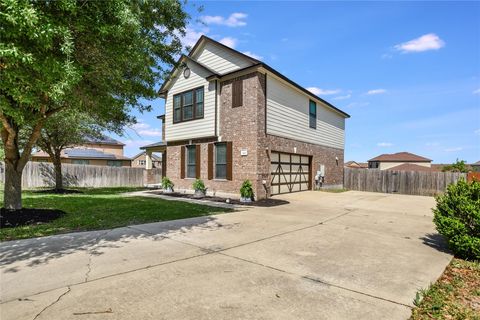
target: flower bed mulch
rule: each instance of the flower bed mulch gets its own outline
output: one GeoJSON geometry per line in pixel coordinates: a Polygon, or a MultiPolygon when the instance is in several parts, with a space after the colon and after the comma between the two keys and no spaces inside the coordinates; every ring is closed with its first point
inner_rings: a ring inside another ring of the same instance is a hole
{"type": "Polygon", "coordinates": [[[7,228],[20,226],[37,224],[46,223],[59,218],[65,214],[65,212],[60,210],[49,209],[45,209],[25,208],[18,210],[7,210],[1,207],[0,212],[0,228],[7,228]]]}
{"type": "MultiPolygon", "coordinates": [[[[267,199],[263,199],[255,201],[245,203],[240,201],[236,199],[229,199],[229,204],[238,205],[252,206],[263,207],[272,207],[287,204],[290,202],[284,200],[268,198],[267,199]]],[[[207,196],[200,198],[196,198],[193,194],[181,193],[177,192],[169,193],[165,193],[162,191],[152,191],[148,193],[181,198],[186,198],[200,200],[204,200],[223,203],[227,203],[227,198],[218,197],[214,196],[207,196]]]]}

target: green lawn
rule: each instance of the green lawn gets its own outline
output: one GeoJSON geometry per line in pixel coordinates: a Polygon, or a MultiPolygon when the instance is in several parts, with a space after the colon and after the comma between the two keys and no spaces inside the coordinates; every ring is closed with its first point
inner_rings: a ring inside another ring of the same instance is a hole
{"type": "Polygon", "coordinates": [[[480,262],[468,261],[460,259],[454,258],[439,280],[429,288],[418,293],[415,302],[417,308],[413,309],[411,320],[430,319],[459,319],[480,320],[480,262]]]}
{"type": "MultiPolygon", "coordinates": [[[[0,233],[0,241],[38,237],[69,232],[115,228],[128,225],[195,217],[229,211],[231,210],[178,201],[169,201],[160,199],[141,197],[122,197],[120,193],[138,190],[133,188],[100,188],[98,189],[78,189],[84,192],[80,194],[57,195],[51,194],[42,194],[26,191],[23,195],[23,207],[28,208],[58,209],[68,213],[57,220],[44,224],[24,226],[12,228],[1,228],[0,233]]],[[[3,204],[3,192],[0,198],[3,204]]]]}

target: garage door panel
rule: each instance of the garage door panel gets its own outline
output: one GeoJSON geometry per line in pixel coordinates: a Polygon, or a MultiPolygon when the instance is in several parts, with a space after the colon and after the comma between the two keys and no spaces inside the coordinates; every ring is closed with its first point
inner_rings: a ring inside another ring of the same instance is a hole
{"type": "Polygon", "coordinates": [[[282,163],[280,164],[281,168],[281,171],[287,173],[291,172],[290,171],[290,164],[286,164],[282,163]]]}
{"type": "Polygon", "coordinates": [[[290,163],[290,155],[288,154],[280,154],[280,162],[290,163]]]}
{"type": "Polygon", "coordinates": [[[287,193],[308,190],[309,188],[309,181],[310,157],[296,154],[292,154],[272,152],[271,155],[271,194],[287,193]]]}

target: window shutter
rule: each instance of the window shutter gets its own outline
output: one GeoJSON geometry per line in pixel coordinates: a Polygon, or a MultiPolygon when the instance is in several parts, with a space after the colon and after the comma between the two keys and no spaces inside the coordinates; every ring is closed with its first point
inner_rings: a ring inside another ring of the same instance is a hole
{"type": "Polygon", "coordinates": [[[234,80],[232,84],[232,107],[239,107],[243,105],[243,81],[241,80],[234,80]]]}
{"type": "Polygon", "coordinates": [[[209,144],[208,145],[208,180],[212,180],[213,178],[213,169],[214,163],[213,159],[214,155],[214,145],[215,144],[211,143],[209,144]]]}
{"type": "Polygon", "coordinates": [[[162,172],[162,178],[167,176],[167,168],[166,164],[167,160],[167,151],[164,151],[162,154],[162,160],[161,164],[162,172]]]}
{"type": "Polygon", "coordinates": [[[180,178],[183,179],[185,178],[185,146],[181,146],[180,167],[180,178]]]}
{"type": "Polygon", "coordinates": [[[196,157],[195,161],[196,177],[198,179],[200,179],[201,168],[201,164],[200,160],[201,158],[200,153],[201,149],[201,145],[197,144],[196,147],[196,157]]]}
{"type": "Polygon", "coordinates": [[[232,142],[228,142],[226,143],[227,147],[226,153],[227,157],[226,175],[226,179],[228,180],[232,180],[232,176],[233,158],[233,153],[232,142]]]}

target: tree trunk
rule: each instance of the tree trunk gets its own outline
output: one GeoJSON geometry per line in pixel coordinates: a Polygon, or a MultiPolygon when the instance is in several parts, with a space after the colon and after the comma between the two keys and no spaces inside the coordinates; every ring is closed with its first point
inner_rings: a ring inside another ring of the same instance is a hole
{"type": "Polygon", "coordinates": [[[22,209],[22,199],[21,195],[22,191],[21,185],[22,177],[23,170],[17,171],[12,163],[5,161],[5,179],[4,202],[4,207],[8,210],[18,210],[22,209]]]}
{"type": "Polygon", "coordinates": [[[56,153],[52,160],[54,166],[55,176],[55,189],[58,190],[62,190],[63,188],[63,182],[62,169],[61,162],[60,153],[56,153]]]}

